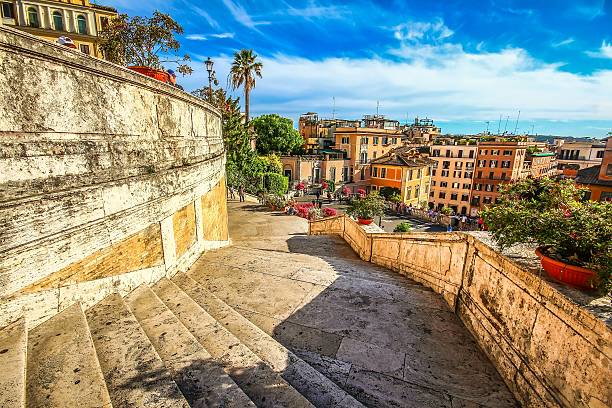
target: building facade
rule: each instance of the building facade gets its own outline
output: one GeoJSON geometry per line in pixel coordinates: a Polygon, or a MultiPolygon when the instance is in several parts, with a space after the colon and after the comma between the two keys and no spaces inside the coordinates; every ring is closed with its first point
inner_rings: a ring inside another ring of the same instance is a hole
{"type": "Polygon", "coordinates": [[[347,182],[348,180],[348,174],[347,170],[349,165],[342,152],[330,152],[320,155],[284,156],[280,158],[283,166],[283,175],[289,178],[290,183],[294,183],[303,182],[307,183],[318,184],[323,181],[330,180],[337,184],[347,182]]]}
{"type": "Polygon", "coordinates": [[[452,208],[455,213],[462,214],[470,214],[470,196],[476,161],[477,151],[477,145],[433,145],[431,148],[431,158],[434,162],[432,171],[431,184],[431,188],[428,200],[429,206],[438,210],[445,206],[452,208]]]}
{"type": "Polygon", "coordinates": [[[400,191],[401,200],[407,205],[418,206],[427,202],[430,186],[433,162],[424,155],[418,153],[415,149],[408,147],[402,147],[392,150],[383,156],[371,161],[371,173],[368,179],[369,185],[371,191],[378,191],[385,187],[396,188],[400,191]]]}
{"type": "Polygon", "coordinates": [[[103,54],[97,45],[97,39],[99,34],[109,23],[111,19],[117,15],[117,11],[113,8],[94,4],[87,0],[0,0],[2,18],[0,20],[0,24],[12,26],[52,42],[57,42],[59,37],[66,36],[72,39],[77,49],[86,54],[99,58],[104,58],[103,54]]]}
{"type": "Polygon", "coordinates": [[[612,137],[608,137],[604,154],[602,158],[602,164],[579,170],[577,173],[576,182],[577,183],[589,188],[588,199],[595,201],[612,201],[612,137]]]}
{"type": "Polygon", "coordinates": [[[488,141],[479,143],[472,185],[470,201],[470,215],[476,216],[478,212],[496,201],[499,194],[500,185],[515,180],[527,177],[528,173],[524,169],[524,165],[527,149],[530,145],[529,142],[517,141],[488,141]]]}
{"type": "Polygon", "coordinates": [[[556,155],[551,152],[538,152],[530,153],[528,150],[524,163],[524,168],[528,177],[537,178],[546,177],[553,177],[557,175],[557,164],[556,155]]]}
{"type": "Polygon", "coordinates": [[[605,149],[605,143],[597,142],[565,142],[559,139],[557,151],[558,169],[563,176],[572,178],[577,175],[577,171],[583,169],[601,164],[605,149]]]}

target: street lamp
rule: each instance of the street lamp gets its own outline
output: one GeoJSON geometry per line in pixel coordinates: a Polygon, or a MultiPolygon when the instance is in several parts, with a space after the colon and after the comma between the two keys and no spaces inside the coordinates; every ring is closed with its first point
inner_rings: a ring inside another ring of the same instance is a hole
{"type": "Polygon", "coordinates": [[[208,73],[209,85],[209,92],[210,102],[212,102],[212,94],[213,96],[212,89],[212,83],[214,76],[215,73],[213,69],[214,62],[208,57],[206,61],[205,60],[206,69],[208,73]]]}

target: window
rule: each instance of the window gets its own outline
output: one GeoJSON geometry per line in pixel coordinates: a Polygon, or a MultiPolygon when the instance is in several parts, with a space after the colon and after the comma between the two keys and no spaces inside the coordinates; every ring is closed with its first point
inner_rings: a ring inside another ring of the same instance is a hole
{"type": "Polygon", "coordinates": [[[498,153],[501,151],[497,150],[491,150],[491,154],[495,156],[500,154],[498,153]]]}
{"type": "Polygon", "coordinates": [[[418,174],[417,178],[420,179],[422,178],[422,169],[420,169],[418,170],[418,174]]]}
{"type": "Polygon", "coordinates": [[[343,167],[342,180],[343,181],[345,182],[348,181],[348,167],[343,167]]]}
{"type": "Polygon", "coordinates": [[[408,175],[408,180],[412,180],[413,178],[413,170],[411,170],[407,173],[408,175]]]}
{"type": "Polygon", "coordinates": [[[432,169],[432,174],[431,172],[432,176],[436,176],[436,170],[434,169],[432,169]]]}
{"type": "Polygon", "coordinates": [[[489,179],[494,179],[494,172],[490,172],[489,175],[489,179]]]}
{"type": "Polygon", "coordinates": [[[383,137],[383,145],[387,145],[388,143],[388,137],[383,137]]]}
{"type": "Polygon", "coordinates": [[[612,164],[608,164],[606,170],[606,175],[608,176],[612,176],[612,164]]]}
{"type": "Polygon", "coordinates": [[[360,178],[361,180],[365,180],[365,168],[361,168],[360,173],[360,178]]]}
{"type": "Polygon", "coordinates": [[[440,192],[439,194],[439,198],[441,199],[445,199],[445,192],[440,192]]]}
{"type": "Polygon", "coordinates": [[[470,162],[469,162],[467,163],[466,164],[466,169],[473,169],[474,167],[474,163],[470,162]]]}
{"type": "Polygon", "coordinates": [[[441,175],[443,177],[448,177],[449,175],[449,170],[442,170],[441,175]]]}
{"type": "Polygon", "coordinates": [[[457,193],[452,193],[451,196],[451,200],[457,200],[458,196],[457,193]]]}
{"type": "Polygon", "coordinates": [[[482,191],[482,184],[478,183],[479,184],[475,184],[474,189],[477,191],[482,191]]]}
{"type": "Polygon", "coordinates": [[[490,167],[492,168],[496,168],[498,165],[498,160],[491,160],[490,163],[490,167]]]}
{"type": "Polygon", "coordinates": [[[486,160],[479,160],[478,163],[478,167],[486,167],[486,160]]]}
{"type": "Polygon", "coordinates": [[[85,44],[80,44],[80,51],[84,53],[85,54],[90,55],[90,46],[85,44]]]}
{"type": "Polygon", "coordinates": [[[458,189],[460,187],[460,183],[456,182],[452,183],[452,188],[454,189],[458,189]]]}
{"type": "Polygon", "coordinates": [[[40,27],[39,16],[37,11],[34,7],[30,7],[27,12],[28,16],[28,22],[29,26],[33,27],[38,28],[40,27]]]}
{"type": "Polygon", "coordinates": [[[367,145],[368,143],[368,137],[362,137],[361,140],[361,144],[363,144],[367,145]]]}
{"type": "Polygon", "coordinates": [[[367,156],[367,152],[362,152],[360,155],[360,160],[362,164],[363,164],[367,163],[368,159],[367,156]]]}
{"type": "Polygon", "coordinates": [[[490,192],[492,192],[494,189],[494,185],[490,184],[486,184],[485,187],[485,191],[490,192]]]}
{"type": "Polygon", "coordinates": [[[61,12],[59,11],[54,11],[52,15],[53,23],[55,30],[60,31],[64,31],[63,16],[61,12]]]}
{"type": "Polygon", "coordinates": [[[378,167],[373,167],[372,170],[372,176],[374,177],[378,177],[378,167]]]}
{"type": "Polygon", "coordinates": [[[481,179],[482,177],[482,173],[483,175],[482,171],[478,171],[477,176],[478,179],[481,179]]]}
{"type": "Polygon", "coordinates": [[[456,162],[455,164],[455,168],[458,169],[462,169],[462,164],[464,163],[460,162],[456,162]]]}
{"type": "Polygon", "coordinates": [[[83,34],[87,34],[87,25],[85,16],[81,15],[80,14],[77,18],[77,21],[78,33],[83,34]]]}
{"type": "Polygon", "coordinates": [[[446,153],[446,157],[452,157],[452,152],[450,150],[446,150],[445,153],[446,153]]]}
{"type": "Polygon", "coordinates": [[[384,168],[381,168],[381,178],[386,178],[386,170],[388,169],[384,168]]]}
{"type": "Polygon", "coordinates": [[[380,137],[376,136],[374,137],[373,138],[373,145],[378,145],[379,143],[379,138],[380,137]]]}
{"type": "Polygon", "coordinates": [[[603,158],[604,156],[604,152],[603,150],[601,151],[597,151],[596,156],[596,158],[603,158]]]}
{"type": "Polygon", "coordinates": [[[490,196],[485,196],[483,200],[483,203],[486,204],[490,204],[492,200],[490,196]]]}
{"type": "Polygon", "coordinates": [[[373,157],[374,159],[377,158],[377,153],[375,150],[373,153],[373,157]]]}
{"type": "Polygon", "coordinates": [[[439,157],[440,155],[440,150],[438,149],[434,149],[433,152],[433,157],[439,157]]]}
{"type": "Polygon", "coordinates": [[[432,183],[431,184],[432,186],[436,186],[436,181],[434,180],[430,182],[432,183]]]}
{"type": "Polygon", "coordinates": [[[469,202],[469,195],[467,194],[463,194],[461,197],[461,201],[467,202],[468,200],[469,202]]]}
{"type": "Polygon", "coordinates": [[[463,185],[463,189],[469,189],[471,188],[471,184],[469,183],[464,183],[463,185]]]}
{"type": "Polygon", "coordinates": [[[469,158],[474,158],[474,150],[470,150],[469,153],[469,158]]]}
{"type": "Polygon", "coordinates": [[[443,161],[443,168],[445,169],[449,169],[450,167],[450,161],[443,161]]]}
{"type": "Polygon", "coordinates": [[[473,176],[473,172],[471,171],[466,171],[464,174],[464,178],[470,178],[470,180],[473,176]]]}
{"type": "Polygon", "coordinates": [[[511,161],[507,160],[509,161],[502,161],[501,163],[501,167],[504,168],[510,168],[511,162],[511,161]]]}
{"type": "Polygon", "coordinates": [[[444,188],[448,186],[448,183],[444,181],[440,182],[440,187],[443,187],[444,188]]]}
{"type": "Polygon", "coordinates": [[[341,144],[349,144],[349,137],[342,137],[341,142],[341,144]]]}
{"type": "Polygon", "coordinates": [[[504,171],[501,175],[501,179],[504,180],[506,180],[506,176],[507,177],[505,172],[504,171]]]}
{"type": "Polygon", "coordinates": [[[460,178],[461,176],[461,171],[454,171],[453,173],[453,177],[456,178],[460,178]]]}
{"type": "Polygon", "coordinates": [[[512,155],[512,151],[510,150],[504,150],[503,153],[504,156],[508,156],[512,155]]]}
{"type": "Polygon", "coordinates": [[[415,198],[418,198],[420,194],[420,186],[418,185],[416,186],[415,187],[415,198]]]}
{"type": "Polygon", "coordinates": [[[463,150],[458,150],[458,158],[462,158],[463,156],[463,150]]]}
{"type": "Polygon", "coordinates": [[[333,167],[329,169],[330,176],[330,180],[334,181],[335,183],[336,179],[336,169],[337,168],[333,167]]]}
{"type": "Polygon", "coordinates": [[[392,138],[392,142],[393,144],[397,144],[397,138],[393,137],[395,138],[392,138]]]}
{"type": "Polygon", "coordinates": [[[2,4],[1,2],[2,10],[2,17],[5,18],[10,18],[10,19],[14,18],[14,16],[13,7],[11,3],[3,2],[2,4]]]}
{"type": "Polygon", "coordinates": [[[100,17],[100,25],[102,30],[106,30],[107,29],[109,24],[109,20],[108,17],[100,17]]]}

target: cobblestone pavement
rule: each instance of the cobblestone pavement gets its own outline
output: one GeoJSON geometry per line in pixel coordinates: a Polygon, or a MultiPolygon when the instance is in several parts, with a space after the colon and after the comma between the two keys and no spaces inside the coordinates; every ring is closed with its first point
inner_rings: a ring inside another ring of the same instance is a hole
{"type": "Polygon", "coordinates": [[[265,331],[365,404],[372,407],[515,407],[516,402],[497,372],[460,321],[449,309],[441,297],[419,284],[380,267],[361,261],[341,238],[330,236],[307,236],[307,222],[302,219],[270,212],[253,203],[230,203],[230,233],[233,245],[204,255],[190,271],[190,275],[265,331]]]}

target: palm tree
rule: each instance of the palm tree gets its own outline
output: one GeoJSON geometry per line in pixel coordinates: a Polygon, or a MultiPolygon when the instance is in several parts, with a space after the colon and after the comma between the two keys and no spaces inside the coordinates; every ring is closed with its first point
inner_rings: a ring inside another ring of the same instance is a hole
{"type": "Polygon", "coordinates": [[[262,78],[261,72],[263,67],[263,64],[257,60],[257,55],[253,54],[253,50],[242,49],[242,50],[234,54],[234,60],[229,74],[232,87],[234,90],[244,85],[245,105],[245,123],[248,124],[249,118],[249,113],[250,91],[256,86],[256,77],[262,78]]]}

